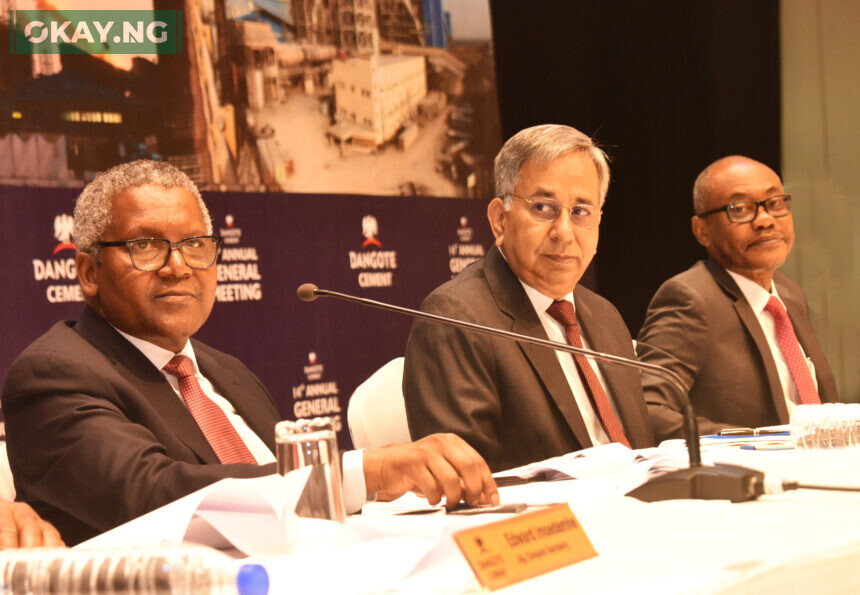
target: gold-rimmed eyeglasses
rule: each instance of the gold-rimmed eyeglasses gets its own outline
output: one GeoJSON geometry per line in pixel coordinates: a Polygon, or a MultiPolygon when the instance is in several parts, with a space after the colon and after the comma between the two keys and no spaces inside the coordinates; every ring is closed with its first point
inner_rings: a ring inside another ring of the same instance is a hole
{"type": "Polygon", "coordinates": [[[536,220],[544,222],[551,222],[557,220],[563,209],[567,210],[574,226],[584,229],[591,229],[596,226],[599,221],[601,213],[600,209],[590,204],[576,203],[569,205],[565,205],[553,198],[547,197],[539,197],[530,199],[515,194],[511,195],[528,203],[531,216],[536,220]]]}

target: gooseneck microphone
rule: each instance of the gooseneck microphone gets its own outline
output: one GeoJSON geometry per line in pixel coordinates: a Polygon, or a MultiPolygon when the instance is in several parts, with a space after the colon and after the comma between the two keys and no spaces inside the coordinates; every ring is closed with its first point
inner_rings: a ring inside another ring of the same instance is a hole
{"type": "Polygon", "coordinates": [[[667,380],[679,396],[683,411],[685,437],[690,463],[689,468],[666,473],[651,479],[627,494],[644,501],[657,501],[671,499],[727,499],[737,502],[756,498],[764,492],[763,473],[735,465],[721,464],[710,466],[702,466],[697,420],[682,381],[676,373],[664,367],[605,353],[470,322],[319,288],[310,282],[297,287],[297,295],[302,301],[309,302],[321,297],[329,297],[472,331],[579,355],[621,366],[631,367],[667,380]]]}
{"type": "MultiPolygon", "coordinates": [[[[495,328],[479,324],[398,306],[319,288],[312,283],[305,283],[298,287],[297,296],[302,300],[308,302],[313,301],[320,297],[330,297],[427,320],[472,331],[506,338],[521,342],[581,355],[623,366],[633,367],[668,380],[679,393],[686,394],[681,380],[673,371],[658,365],[645,363],[614,355],[577,347],[567,344],[495,328]]],[[[692,411],[689,399],[683,399],[685,408],[690,408],[690,415],[684,412],[687,435],[695,436],[696,440],[689,441],[690,465],[695,466],[701,465],[701,460],[697,421],[692,411]]]]}

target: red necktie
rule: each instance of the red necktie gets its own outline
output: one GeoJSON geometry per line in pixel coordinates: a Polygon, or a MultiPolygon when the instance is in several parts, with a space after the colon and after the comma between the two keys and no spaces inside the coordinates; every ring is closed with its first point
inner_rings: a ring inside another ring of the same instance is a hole
{"type": "Polygon", "coordinates": [[[810,372],[808,368],[792,325],[785,309],[775,296],[771,296],[764,310],[771,315],[774,321],[777,341],[786,361],[791,375],[794,381],[802,404],[820,404],[821,400],[810,372]]]}
{"type": "Polygon", "coordinates": [[[190,359],[183,355],[177,355],[163,367],[164,371],[178,378],[181,394],[188,408],[219,460],[222,464],[237,463],[248,463],[257,464],[257,462],[227,417],[224,411],[205,395],[194,373],[194,367],[190,359]]]}
{"type": "MultiPolygon", "coordinates": [[[[574,359],[581,376],[584,378],[593,403],[596,408],[603,426],[611,441],[620,443],[630,447],[620,422],[595,372],[583,355],[575,354],[574,359]]],[[[583,348],[581,337],[573,305],[568,300],[554,301],[547,310],[549,314],[564,326],[569,344],[575,347],[583,348]]]]}

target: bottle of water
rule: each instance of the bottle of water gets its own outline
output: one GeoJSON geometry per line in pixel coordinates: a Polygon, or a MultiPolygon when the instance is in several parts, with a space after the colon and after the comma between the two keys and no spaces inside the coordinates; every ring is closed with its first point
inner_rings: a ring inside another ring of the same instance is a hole
{"type": "Polygon", "coordinates": [[[0,551],[0,592],[7,594],[33,595],[62,593],[71,595],[105,593],[192,595],[202,594],[219,595],[266,595],[269,585],[268,574],[262,566],[255,564],[244,564],[210,548],[192,545],[136,547],[105,550],[87,549],[40,548],[0,551]]]}

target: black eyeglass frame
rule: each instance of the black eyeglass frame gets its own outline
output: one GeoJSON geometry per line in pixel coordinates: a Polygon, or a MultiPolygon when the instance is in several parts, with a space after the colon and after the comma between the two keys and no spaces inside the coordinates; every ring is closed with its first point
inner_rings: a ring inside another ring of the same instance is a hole
{"type": "Polygon", "coordinates": [[[93,244],[98,247],[127,247],[133,267],[138,270],[146,272],[156,272],[165,266],[169,261],[174,250],[178,249],[183,258],[183,260],[188,267],[197,270],[205,270],[214,265],[220,252],[222,242],[223,238],[215,235],[200,235],[183,238],[175,243],[165,238],[157,238],[151,237],[143,238],[139,238],[123,241],[104,241],[93,244]],[[141,241],[160,242],[169,244],[169,249],[166,254],[164,261],[156,268],[142,268],[135,262],[133,246],[136,243],[141,241]],[[183,250],[183,244],[188,241],[198,239],[209,239],[215,242],[216,249],[211,262],[207,265],[202,267],[190,264],[183,250]]]}
{"type": "Polygon", "coordinates": [[[728,220],[734,223],[746,223],[754,221],[758,215],[759,208],[764,208],[766,212],[776,218],[780,218],[788,215],[791,211],[791,202],[792,196],[788,194],[781,194],[768,197],[760,201],[746,200],[735,201],[726,205],[697,214],[696,216],[702,218],[722,211],[726,213],[728,220]],[[737,205],[742,203],[755,204],[755,209],[751,218],[741,220],[733,219],[730,213],[731,209],[737,205]],[[772,213],[767,202],[777,198],[782,198],[787,208],[785,213],[778,214],[772,213]]]}
{"type": "MultiPolygon", "coordinates": [[[[543,200],[550,200],[557,203],[561,208],[558,215],[552,219],[542,219],[532,216],[538,221],[549,223],[554,222],[560,215],[563,210],[567,210],[572,224],[576,227],[582,229],[593,229],[599,225],[602,212],[602,208],[586,203],[576,203],[569,205],[565,205],[552,198],[546,198],[543,200]],[[589,227],[583,226],[575,223],[571,210],[576,207],[583,208],[589,211],[595,223],[589,227]]],[[[520,199],[532,206],[535,201],[516,194],[509,195],[520,199]]]]}

